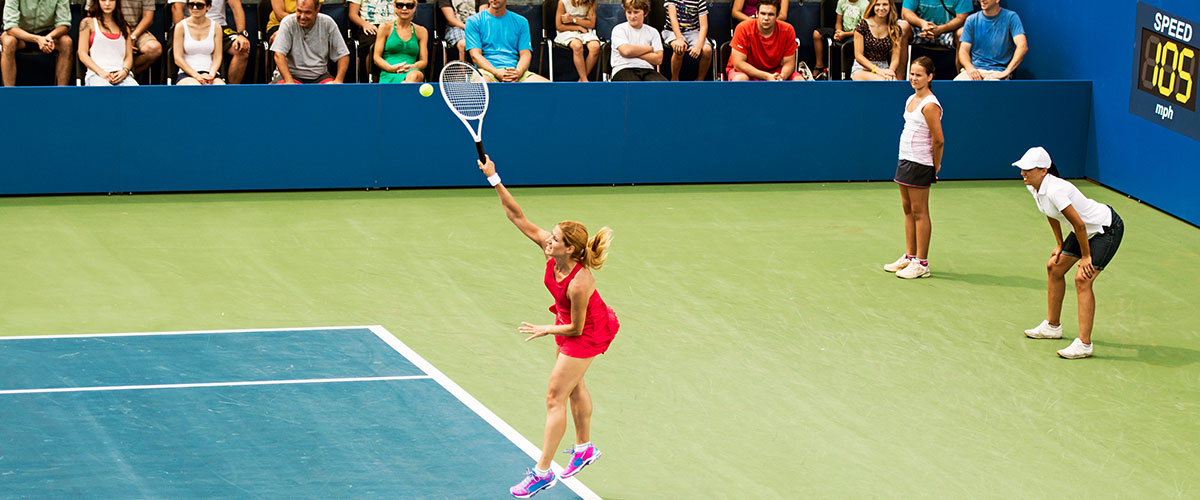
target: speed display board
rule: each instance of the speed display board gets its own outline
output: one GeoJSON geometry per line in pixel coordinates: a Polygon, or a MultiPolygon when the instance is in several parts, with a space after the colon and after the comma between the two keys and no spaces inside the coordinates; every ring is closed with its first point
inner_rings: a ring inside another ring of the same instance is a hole
{"type": "Polygon", "coordinates": [[[1197,95],[1200,85],[1200,40],[1194,40],[1200,33],[1200,24],[1174,15],[1138,1],[1134,42],[1135,52],[1130,99],[1130,112],[1200,141],[1200,117],[1196,112],[1197,95]]]}

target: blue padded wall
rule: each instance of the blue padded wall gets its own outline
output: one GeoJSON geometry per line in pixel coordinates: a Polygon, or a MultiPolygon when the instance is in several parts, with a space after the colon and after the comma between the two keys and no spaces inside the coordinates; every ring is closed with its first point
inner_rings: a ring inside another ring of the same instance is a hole
{"type": "MultiPolygon", "coordinates": [[[[477,170],[470,136],[438,97],[420,98],[416,85],[347,85],[97,88],[16,88],[0,92],[0,109],[29,120],[29,126],[8,128],[3,135],[9,155],[0,167],[0,194],[450,186],[486,186],[477,170]],[[57,121],[99,101],[118,111],[117,121],[102,127],[56,127],[57,121]],[[201,115],[185,126],[170,118],[182,101],[221,111],[201,115]],[[221,131],[221,141],[196,140],[196,131],[221,131]],[[43,134],[42,130],[61,130],[61,135],[43,134]],[[230,112],[248,119],[229,120],[230,112]]],[[[511,185],[889,180],[894,173],[903,102],[911,92],[906,82],[722,83],[619,83],[494,84],[490,87],[492,100],[484,125],[484,143],[511,185]],[[579,120],[581,105],[587,108],[586,120],[579,120]]],[[[1010,164],[1031,144],[1047,146],[1070,178],[1083,175],[1091,83],[1078,81],[938,82],[934,89],[944,106],[947,147],[942,179],[1018,178],[1010,164]]]]}

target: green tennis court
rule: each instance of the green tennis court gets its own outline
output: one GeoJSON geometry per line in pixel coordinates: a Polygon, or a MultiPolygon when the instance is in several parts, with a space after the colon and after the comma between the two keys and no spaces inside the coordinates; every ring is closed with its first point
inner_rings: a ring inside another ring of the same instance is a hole
{"type": "MultiPolygon", "coordinates": [[[[1062,361],[1053,352],[1070,341],[1027,339],[1021,334],[1045,315],[1045,263],[1055,241],[1015,172],[1013,180],[940,182],[932,192],[931,280],[901,280],[879,269],[904,249],[899,197],[893,183],[659,186],[513,189],[530,220],[549,228],[560,216],[615,230],[611,256],[596,277],[603,297],[621,316],[622,329],[610,351],[589,369],[588,384],[595,401],[592,435],[605,457],[578,477],[604,498],[831,498],[1193,497],[1199,496],[1200,402],[1200,229],[1084,180],[1073,181],[1088,197],[1113,206],[1126,222],[1125,240],[1112,264],[1096,283],[1095,358],[1062,361]]],[[[553,358],[552,339],[526,343],[516,330],[521,321],[550,321],[540,252],[510,225],[488,189],[0,198],[0,335],[23,335],[309,327],[380,324],[532,441],[540,442],[545,415],[542,401],[553,358]]],[[[1073,285],[1069,282],[1063,317],[1067,337],[1077,334],[1073,285]]],[[[7,469],[0,442],[0,476],[7,469]]]]}

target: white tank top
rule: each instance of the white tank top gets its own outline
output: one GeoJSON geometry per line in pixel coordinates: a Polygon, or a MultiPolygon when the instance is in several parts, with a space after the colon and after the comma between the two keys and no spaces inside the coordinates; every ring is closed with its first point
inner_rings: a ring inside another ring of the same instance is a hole
{"type": "Polygon", "coordinates": [[[572,0],[563,0],[564,8],[565,13],[570,15],[573,17],[585,20],[589,10],[587,6],[577,6],[572,3],[572,0]]]}
{"type": "Polygon", "coordinates": [[[932,103],[941,108],[940,101],[931,93],[921,101],[914,111],[908,112],[908,105],[916,95],[909,97],[906,101],[903,117],[905,122],[899,145],[899,159],[912,161],[920,164],[933,166],[933,155],[932,140],[926,119],[922,111],[927,104],[932,103]]]}
{"type": "Polygon", "coordinates": [[[201,40],[195,40],[191,35],[185,19],[176,26],[182,26],[184,35],[183,48],[184,60],[191,68],[197,72],[211,72],[212,60],[212,56],[214,48],[214,30],[215,23],[210,20],[210,28],[205,38],[201,40]]]}
{"type": "MultiPolygon", "coordinates": [[[[89,56],[106,72],[120,71],[124,66],[124,60],[126,49],[125,36],[121,35],[118,39],[114,40],[107,37],[101,29],[97,20],[93,18],[93,39],[89,48],[89,56]]],[[[95,75],[93,71],[89,68],[88,73],[95,75]]]]}

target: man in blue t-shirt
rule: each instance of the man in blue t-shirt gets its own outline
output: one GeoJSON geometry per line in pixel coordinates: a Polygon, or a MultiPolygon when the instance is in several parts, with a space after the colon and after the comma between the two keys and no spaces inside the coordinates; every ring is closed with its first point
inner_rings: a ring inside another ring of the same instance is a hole
{"type": "Polygon", "coordinates": [[[955,80],[1001,80],[1008,79],[1020,64],[1028,50],[1025,33],[1019,17],[1015,12],[999,7],[999,0],[981,0],[982,11],[970,15],[963,27],[958,57],[963,69],[955,80]]]}
{"type": "Polygon", "coordinates": [[[465,34],[465,46],[473,61],[484,76],[498,82],[549,81],[528,70],[531,62],[531,45],[528,21],[523,17],[507,10],[506,0],[490,0],[487,9],[469,18],[466,23],[465,34]]]}
{"type": "Polygon", "coordinates": [[[932,45],[950,48],[957,44],[956,31],[963,26],[973,7],[971,0],[903,0],[901,18],[909,24],[909,27],[903,27],[903,38],[910,39],[913,45],[932,45]]]}

